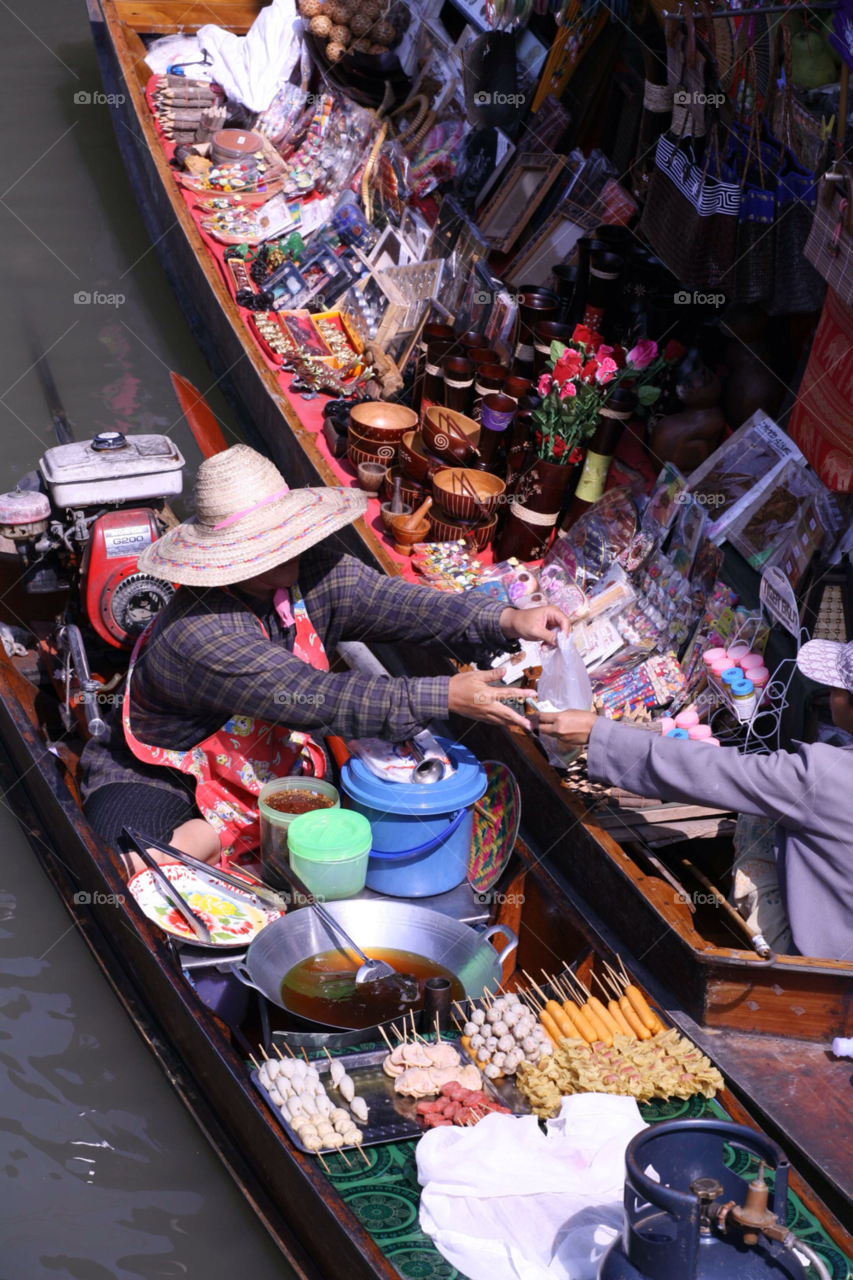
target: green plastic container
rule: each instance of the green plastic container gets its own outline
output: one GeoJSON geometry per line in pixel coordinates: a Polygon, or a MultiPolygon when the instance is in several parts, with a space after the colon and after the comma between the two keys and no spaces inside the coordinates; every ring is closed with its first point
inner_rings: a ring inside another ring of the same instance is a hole
{"type": "Polygon", "coordinates": [[[322,901],[330,901],[354,896],[364,889],[372,835],[370,823],[363,815],[351,810],[327,809],[313,811],[296,817],[288,829],[288,841],[291,867],[313,894],[322,901]]]}

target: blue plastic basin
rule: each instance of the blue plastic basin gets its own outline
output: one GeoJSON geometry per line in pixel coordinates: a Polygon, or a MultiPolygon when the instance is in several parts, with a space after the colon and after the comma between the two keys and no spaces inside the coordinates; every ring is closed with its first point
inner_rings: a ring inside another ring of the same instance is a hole
{"type": "Polygon", "coordinates": [[[474,755],[463,745],[438,739],[457,770],[450,778],[434,784],[402,784],[380,780],[356,757],[349,758],[341,772],[341,789],[349,796],[352,808],[363,814],[371,824],[373,839],[366,880],[367,887],[379,893],[403,897],[425,897],[449,891],[466,879],[471,843],[474,804],[487,790],[487,774],[474,755]]]}

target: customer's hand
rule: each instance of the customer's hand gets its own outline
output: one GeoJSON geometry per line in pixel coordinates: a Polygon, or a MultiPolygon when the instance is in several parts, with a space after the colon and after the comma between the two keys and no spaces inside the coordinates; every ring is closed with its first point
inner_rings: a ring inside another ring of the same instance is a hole
{"type": "Polygon", "coordinates": [[[519,609],[508,607],[500,615],[500,626],[505,638],[510,639],[533,641],[541,641],[552,648],[556,645],[558,630],[568,635],[570,627],[569,618],[559,609],[548,604],[534,609],[519,609]]]}
{"type": "Polygon", "coordinates": [[[527,689],[507,688],[501,682],[505,667],[489,671],[470,671],[457,674],[450,678],[448,692],[448,709],[473,720],[505,725],[516,724],[531,729],[530,721],[512,709],[503,705],[503,700],[525,700],[534,696],[533,690],[527,689]]]}
{"type": "Polygon", "coordinates": [[[582,746],[587,744],[593,726],[597,718],[596,713],[577,710],[568,710],[560,712],[542,712],[537,715],[535,727],[538,731],[556,739],[562,744],[568,746],[582,746]]]}

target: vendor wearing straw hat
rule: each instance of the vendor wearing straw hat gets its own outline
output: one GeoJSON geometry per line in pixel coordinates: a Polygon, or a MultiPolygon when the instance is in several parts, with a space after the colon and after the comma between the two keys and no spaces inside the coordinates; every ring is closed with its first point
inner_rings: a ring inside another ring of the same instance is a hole
{"type": "MultiPolygon", "coordinates": [[[[843,745],[822,742],[799,744],[796,752],[779,751],[768,754],[742,754],[735,749],[666,738],[579,710],[541,714],[539,728],[566,746],[588,745],[589,778],[649,798],[720,807],[767,820],[772,824],[770,851],[779,877],[775,895],[766,874],[761,877],[762,893],[753,923],[774,949],[796,955],[853,960],[853,752],[847,735],[853,734],[853,645],[814,639],[801,647],[796,660],[801,674],[830,689],[830,711],[843,745]],[[794,947],[786,946],[789,919],[794,947]]],[[[757,845],[752,849],[752,861],[762,861],[763,849],[757,845]]]]}
{"type": "Polygon", "coordinates": [[[401,742],[450,710],[479,721],[528,724],[501,700],[526,696],[500,684],[501,672],[466,672],[449,677],[393,679],[330,671],[328,656],[342,640],[420,643],[463,658],[513,639],[555,641],[555,629],[569,629],[564,614],[552,607],[518,611],[478,594],[463,596],[436,592],[376,573],[329,541],[336,532],[366,513],[367,495],[357,490],[327,488],[290,490],[273,463],[243,444],[203,461],[196,482],[196,514],[143,551],[138,567],[181,587],[134,648],[122,705],[109,716],[107,734],[88,743],[83,755],[84,813],[106,841],[121,845],[121,827],[135,828],[207,862],[251,849],[259,843],[256,797],[264,782],[299,770],[322,778],[326,766],[322,735],[375,736],[401,742]]]}

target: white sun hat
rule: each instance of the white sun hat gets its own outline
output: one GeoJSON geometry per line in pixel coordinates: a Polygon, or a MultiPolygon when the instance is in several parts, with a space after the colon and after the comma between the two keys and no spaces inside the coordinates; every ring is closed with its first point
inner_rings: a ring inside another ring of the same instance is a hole
{"type": "Polygon", "coordinates": [[[853,694],[853,642],[843,643],[825,640],[812,640],[803,645],[797,656],[797,666],[804,675],[820,684],[836,688],[844,688],[853,694]]]}
{"type": "Polygon", "coordinates": [[[224,586],[255,576],[293,558],[365,514],[369,496],[359,489],[329,488],[290,489],[273,462],[241,443],[206,459],[199,468],[195,487],[196,515],[168,532],[139,556],[139,568],[165,580],[192,586],[224,586]]]}

